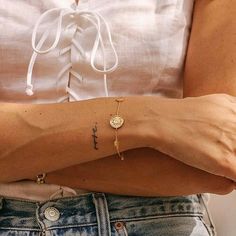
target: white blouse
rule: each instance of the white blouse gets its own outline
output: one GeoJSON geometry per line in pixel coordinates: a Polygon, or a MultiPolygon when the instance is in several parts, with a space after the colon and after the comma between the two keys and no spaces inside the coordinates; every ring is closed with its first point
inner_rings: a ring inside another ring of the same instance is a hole
{"type": "MultiPolygon", "coordinates": [[[[182,73],[191,24],[194,0],[80,0],[78,6],[71,0],[43,0],[39,1],[31,0],[0,0],[0,102],[30,103],[53,103],[77,101],[96,97],[146,95],[153,95],[163,97],[182,98],[182,73]]],[[[66,193],[75,192],[69,188],[52,185],[37,186],[32,181],[0,185],[0,195],[42,200],[46,199],[57,190],[64,189],[66,193]]]]}

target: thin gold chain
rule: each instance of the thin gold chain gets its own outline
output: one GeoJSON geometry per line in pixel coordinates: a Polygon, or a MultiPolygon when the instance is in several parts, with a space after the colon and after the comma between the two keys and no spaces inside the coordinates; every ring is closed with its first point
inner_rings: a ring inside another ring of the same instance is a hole
{"type": "Polygon", "coordinates": [[[118,140],[118,130],[121,126],[122,128],[123,122],[124,124],[124,119],[120,116],[119,115],[120,105],[122,101],[123,103],[124,99],[122,98],[118,98],[115,100],[118,104],[117,105],[116,114],[116,118],[117,118],[121,119],[119,120],[122,121],[119,126],[120,127],[116,127],[115,130],[115,138],[114,145],[116,149],[118,156],[122,159],[120,160],[124,160],[124,156],[123,153],[120,152],[119,145],[120,144],[118,140]]]}

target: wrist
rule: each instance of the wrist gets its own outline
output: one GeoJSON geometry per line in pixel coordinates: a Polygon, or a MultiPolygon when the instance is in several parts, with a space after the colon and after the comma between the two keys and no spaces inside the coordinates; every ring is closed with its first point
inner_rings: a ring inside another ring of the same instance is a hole
{"type": "Polygon", "coordinates": [[[145,112],[146,120],[144,125],[146,131],[145,131],[147,139],[147,147],[152,148],[159,151],[167,154],[171,146],[175,141],[176,133],[179,134],[179,127],[177,123],[176,125],[176,120],[175,113],[182,111],[176,111],[182,107],[178,105],[181,99],[166,98],[162,98],[155,96],[157,97],[150,97],[149,101],[146,104],[146,108],[145,112]]]}
{"type": "Polygon", "coordinates": [[[163,105],[163,98],[152,96],[134,96],[130,97],[127,97],[122,105],[125,107],[121,108],[120,114],[124,117],[125,121],[124,125],[118,132],[120,136],[121,141],[124,145],[121,145],[121,149],[125,150],[130,149],[126,145],[130,146],[131,144],[133,150],[135,148],[147,147],[151,147],[157,149],[159,143],[162,139],[164,130],[162,125],[163,113],[162,109],[163,105]]]}

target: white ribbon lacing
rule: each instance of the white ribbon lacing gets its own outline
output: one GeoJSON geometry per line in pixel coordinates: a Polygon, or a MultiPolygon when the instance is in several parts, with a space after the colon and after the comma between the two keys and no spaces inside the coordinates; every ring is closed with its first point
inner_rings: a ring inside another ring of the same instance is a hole
{"type": "MultiPolygon", "coordinates": [[[[31,58],[28,68],[27,79],[27,83],[26,94],[30,96],[33,95],[33,91],[32,76],[34,66],[38,54],[46,54],[54,50],[57,46],[59,42],[61,36],[62,30],[63,18],[68,15],[72,18],[82,17],[88,20],[96,29],[96,33],[90,59],[90,64],[93,70],[99,73],[103,73],[104,88],[106,96],[109,96],[108,91],[107,78],[107,74],[113,72],[118,66],[118,58],[117,53],[114,46],[111,35],[110,28],[107,22],[101,14],[95,11],[85,10],[79,10],[78,6],[76,6],[75,9],[71,8],[54,8],[49,10],[42,14],[36,23],[32,35],[32,47],[34,51],[31,58]],[[42,48],[52,30],[52,25],[47,28],[43,34],[37,45],[36,44],[36,39],[38,34],[38,30],[43,21],[49,16],[53,15],[59,11],[59,14],[55,20],[56,24],[56,30],[55,39],[51,46],[46,49],[42,50],[42,48]],[[105,29],[108,37],[109,43],[113,52],[114,58],[114,64],[108,68],[105,53],[104,41],[101,32],[101,27],[105,24],[105,29]],[[99,69],[95,64],[95,60],[100,45],[102,51],[103,57],[103,68],[99,69]]],[[[78,73],[72,70],[72,62],[64,66],[58,74],[57,79],[68,69],[74,75],[79,75],[78,73]]],[[[73,90],[67,86],[66,91],[77,100],[79,99],[73,90]]],[[[76,29],[81,29],[77,23],[78,22],[72,22],[65,27],[69,28],[76,25],[76,29]]],[[[70,47],[68,47],[63,50],[65,52],[69,51],[70,47]]],[[[71,41],[76,44],[75,40],[74,35],[71,41]]],[[[78,43],[76,48],[79,48],[78,43]]]]}

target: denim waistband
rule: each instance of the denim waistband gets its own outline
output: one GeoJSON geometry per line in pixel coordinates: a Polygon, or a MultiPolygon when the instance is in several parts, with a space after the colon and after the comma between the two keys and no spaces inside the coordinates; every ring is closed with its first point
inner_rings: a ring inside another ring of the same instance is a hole
{"type": "Polygon", "coordinates": [[[88,193],[77,196],[61,198],[43,202],[36,202],[32,201],[1,197],[0,200],[0,229],[5,229],[9,228],[33,230],[39,231],[44,228],[49,229],[53,229],[68,226],[68,227],[98,224],[99,218],[99,214],[108,217],[110,222],[116,222],[122,220],[127,220],[125,221],[162,217],[167,217],[171,215],[192,216],[203,216],[204,211],[198,195],[194,195],[179,197],[141,197],[125,196],[101,193],[88,193]],[[54,221],[45,218],[45,213],[48,208],[56,209],[60,217],[54,221]]]}

